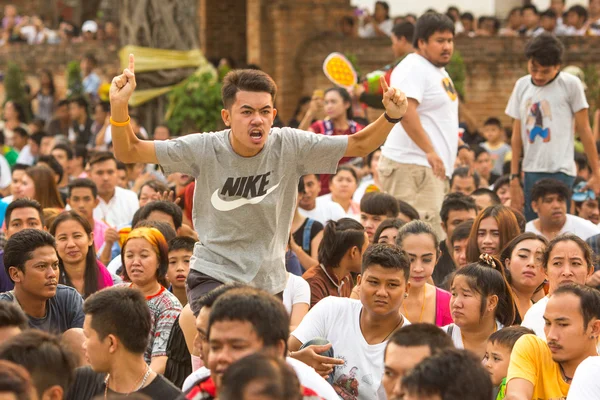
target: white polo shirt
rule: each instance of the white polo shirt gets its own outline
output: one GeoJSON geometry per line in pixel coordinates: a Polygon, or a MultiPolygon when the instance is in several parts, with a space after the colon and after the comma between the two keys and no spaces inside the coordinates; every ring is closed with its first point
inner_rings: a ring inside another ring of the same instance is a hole
{"type": "Polygon", "coordinates": [[[131,223],[133,216],[139,207],[139,201],[136,194],[132,191],[119,187],[115,187],[115,193],[108,203],[99,197],[99,204],[94,210],[93,215],[95,219],[103,221],[114,228],[120,228],[120,227],[131,223]]]}

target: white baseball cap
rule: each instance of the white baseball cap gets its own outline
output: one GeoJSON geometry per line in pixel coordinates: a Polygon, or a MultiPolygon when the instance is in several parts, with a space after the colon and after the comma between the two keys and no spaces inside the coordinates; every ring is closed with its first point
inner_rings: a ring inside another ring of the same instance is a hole
{"type": "Polygon", "coordinates": [[[92,20],[87,20],[89,21],[85,21],[82,26],[82,32],[87,32],[96,33],[98,29],[98,26],[96,22],[92,20]]]}

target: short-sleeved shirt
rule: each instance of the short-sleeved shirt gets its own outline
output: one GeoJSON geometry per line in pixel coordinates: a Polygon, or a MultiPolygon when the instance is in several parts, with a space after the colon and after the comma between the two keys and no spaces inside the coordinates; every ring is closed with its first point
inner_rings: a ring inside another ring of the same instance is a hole
{"type": "MultiPolygon", "coordinates": [[[[600,234],[600,227],[585,219],[571,214],[567,214],[565,223],[561,229],[558,235],[569,233],[573,234],[584,240],[586,240],[595,235],[600,234]]],[[[544,236],[535,226],[534,221],[531,221],[526,224],[525,232],[532,232],[544,236]]]]}
{"type": "Polygon", "coordinates": [[[508,369],[507,382],[507,386],[510,387],[510,380],[517,378],[524,379],[534,384],[533,399],[540,400],[549,400],[562,399],[566,397],[569,390],[570,385],[564,381],[558,363],[554,362],[552,358],[552,354],[545,341],[534,335],[527,334],[518,339],[513,348],[508,369]]]}
{"type": "Polygon", "coordinates": [[[574,151],[574,115],[581,110],[589,108],[581,81],[577,77],[561,72],[553,81],[542,87],[533,84],[531,75],[524,76],[516,83],[505,111],[508,116],[521,122],[521,134],[523,145],[523,171],[528,172],[555,173],[561,172],[571,176],[576,176],[576,169],[573,157],[574,151]]]}
{"type": "Polygon", "coordinates": [[[152,328],[150,334],[150,341],[144,355],[145,361],[150,364],[152,357],[167,356],[167,345],[174,324],[182,309],[180,302],[175,296],[163,287],[158,294],[147,298],[148,307],[150,308],[152,320],[152,328]]]}
{"type": "Polygon", "coordinates": [[[313,220],[310,223],[310,227],[307,225],[311,219],[307,218],[302,224],[293,234],[294,241],[300,246],[301,246],[306,253],[310,255],[312,251],[311,241],[317,236],[319,232],[323,231],[324,227],[319,221],[313,220]],[[306,244],[304,238],[308,238],[307,243],[306,244]]]}
{"type": "MultiPolygon", "coordinates": [[[[57,334],[61,334],[71,328],[82,328],[84,320],[83,305],[83,299],[79,293],[74,288],[59,284],[56,290],[56,294],[46,302],[46,315],[41,318],[37,318],[27,315],[30,327],[52,333],[57,334]]],[[[8,301],[18,304],[13,291],[0,293],[0,301],[8,301]]]]}
{"type": "MultiPolygon", "coordinates": [[[[443,160],[447,176],[451,178],[458,148],[459,130],[458,107],[458,95],[450,77],[444,68],[439,68],[420,55],[413,53],[405,57],[392,72],[390,86],[402,88],[408,98],[412,98],[418,102],[417,111],[423,128],[429,137],[437,154],[443,160]]],[[[382,155],[391,160],[404,164],[410,164],[430,167],[426,155],[408,135],[401,123],[397,123],[393,128],[382,148],[382,155]]]]}
{"type": "Polygon", "coordinates": [[[283,303],[288,313],[291,314],[292,308],[294,304],[304,303],[305,304],[310,305],[310,287],[308,283],[301,277],[290,273],[288,276],[288,280],[286,288],[283,293],[283,303]]]}
{"type": "Polygon", "coordinates": [[[506,157],[512,150],[510,145],[506,143],[502,143],[499,147],[494,148],[490,146],[489,142],[484,142],[480,144],[489,153],[493,163],[493,168],[492,172],[498,175],[498,176],[502,176],[506,157]]]}
{"type": "Polygon", "coordinates": [[[187,135],[174,140],[155,142],[156,155],[166,174],[181,172],[195,177],[196,183],[193,205],[193,225],[199,236],[190,263],[191,268],[224,283],[233,282],[249,283],[272,293],[281,293],[286,287],[285,253],[297,196],[297,187],[300,176],[308,174],[334,173],[338,163],[347,149],[348,136],[328,136],[287,128],[272,128],[263,150],[253,157],[243,157],[234,152],[230,142],[230,130],[211,133],[187,135]]]}
{"type": "Polygon", "coordinates": [[[307,281],[310,287],[311,298],[310,301],[310,306],[313,307],[320,301],[326,297],[330,296],[341,297],[350,297],[352,290],[352,280],[350,274],[347,275],[341,279],[336,276],[334,270],[329,267],[325,267],[321,264],[310,268],[303,274],[302,278],[307,281]]]}
{"type": "Polygon", "coordinates": [[[591,356],[580,363],[576,370],[567,398],[567,400],[579,400],[600,399],[600,381],[598,378],[600,375],[600,356],[591,356]]]}
{"type": "Polygon", "coordinates": [[[115,193],[108,203],[104,201],[105,200],[98,196],[99,202],[93,212],[94,219],[103,221],[114,228],[118,229],[126,225],[130,224],[136,211],[139,209],[139,201],[136,194],[133,191],[119,187],[115,187],[115,193]]]}

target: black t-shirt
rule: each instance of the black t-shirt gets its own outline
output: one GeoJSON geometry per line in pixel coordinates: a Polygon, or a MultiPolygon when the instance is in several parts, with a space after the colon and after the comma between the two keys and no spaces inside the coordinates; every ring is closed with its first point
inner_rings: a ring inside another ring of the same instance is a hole
{"type": "MultiPolygon", "coordinates": [[[[94,372],[90,367],[77,368],[75,380],[69,391],[67,393],[66,400],[90,400],[99,395],[103,395],[105,390],[105,386],[104,382],[106,374],[94,372]]],[[[172,400],[176,399],[182,394],[181,390],[176,387],[161,375],[157,375],[155,379],[150,384],[136,392],[143,394],[154,400],[172,400]]],[[[108,394],[116,394],[109,389],[108,394]]]]}
{"type": "Polygon", "coordinates": [[[309,221],[308,217],[304,222],[293,234],[294,241],[301,247],[302,247],[305,252],[310,255],[311,253],[311,243],[315,236],[324,229],[323,224],[317,221],[312,220],[312,225],[310,228],[310,240],[308,243],[308,247],[304,246],[304,236],[305,230],[309,221]]]}
{"type": "Polygon", "coordinates": [[[446,278],[456,269],[455,265],[448,248],[445,240],[440,243],[441,256],[436,265],[432,277],[435,285],[442,288],[446,278]]]}

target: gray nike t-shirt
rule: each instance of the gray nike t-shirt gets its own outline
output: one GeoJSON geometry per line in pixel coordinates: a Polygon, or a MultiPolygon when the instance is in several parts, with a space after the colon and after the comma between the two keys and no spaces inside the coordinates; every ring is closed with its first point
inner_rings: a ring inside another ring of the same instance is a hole
{"type": "Polygon", "coordinates": [[[193,205],[193,223],[201,241],[196,244],[190,263],[191,268],[225,283],[234,282],[248,283],[274,294],[284,291],[287,281],[284,256],[296,202],[299,177],[306,174],[334,173],[340,160],[346,151],[348,136],[326,136],[289,128],[273,128],[262,151],[254,157],[242,157],[234,152],[229,141],[230,130],[211,133],[192,134],[168,141],[155,141],[156,155],[166,174],[180,172],[196,177],[193,205]]]}

